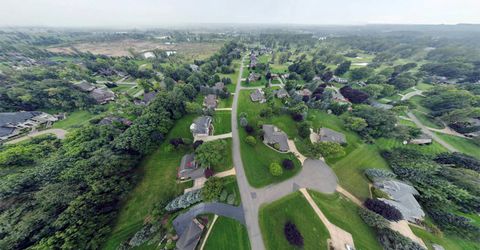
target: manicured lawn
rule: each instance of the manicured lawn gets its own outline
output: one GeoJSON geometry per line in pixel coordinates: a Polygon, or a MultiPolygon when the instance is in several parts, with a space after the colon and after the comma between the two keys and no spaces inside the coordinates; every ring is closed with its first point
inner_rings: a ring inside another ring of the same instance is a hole
{"type": "Polygon", "coordinates": [[[443,147],[443,146],[438,143],[434,141],[433,141],[431,145],[415,145],[409,144],[405,145],[399,140],[391,138],[380,138],[375,141],[375,144],[382,150],[388,150],[399,147],[404,149],[404,147],[414,149],[422,152],[428,154],[437,154],[448,151],[443,147]]]}
{"type": "Polygon", "coordinates": [[[270,66],[272,74],[273,73],[287,73],[288,71],[288,65],[286,64],[271,64],[270,66]]]}
{"type": "Polygon", "coordinates": [[[447,250],[478,250],[479,248],[477,242],[470,241],[462,239],[458,237],[445,234],[445,235],[441,236],[437,236],[423,229],[414,226],[410,226],[415,235],[421,238],[427,246],[429,250],[433,250],[432,244],[438,244],[442,246],[447,250]]]}
{"type": "Polygon", "coordinates": [[[63,120],[54,123],[52,127],[55,128],[59,128],[68,130],[71,129],[78,128],[82,126],[95,116],[95,115],[87,111],[82,111],[78,110],[80,111],[75,111],[71,113],[67,113],[67,118],[63,120]]]}
{"type": "Polygon", "coordinates": [[[299,192],[295,192],[281,199],[262,207],[259,213],[259,222],[266,249],[276,250],[287,249],[310,249],[314,250],[323,249],[327,249],[327,239],[330,238],[329,234],[326,228],[305,199],[299,192]],[[284,224],[289,221],[294,223],[302,235],[304,240],[304,248],[293,247],[286,239],[284,235],[284,224]]]}
{"type": "Polygon", "coordinates": [[[377,249],[381,250],[382,248],[376,238],[374,230],[364,223],[364,222],[358,214],[359,207],[348,199],[337,193],[329,195],[319,193],[313,191],[309,191],[315,202],[331,223],[332,223],[348,232],[352,235],[356,249],[361,250],[372,250],[377,249]]]}
{"type": "Polygon", "coordinates": [[[232,146],[232,139],[230,138],[226,139],[222,139],[227,143],[226,146],[226,151],[224,159],[223,157],[223,162],[218,166],[212,166],[215,173],[217,173],[225,171],[231,169],[233,166],[232,146]]]}
{"type": "Polygon", "coordinates": [[[228,176],[223,178],[224,182],[224,187],[228,192],[230,194],[235,194],[235,203],[232,205],[239,206],[241,203],[241,198],[239,189],[237,184],[236,177],[237,176],[228,176]]]}
{"type": "Polygon", "coordinates": [[[251,82],[247,84],[246,81],[242,81],[241,83],[243,87],[252,87],[265,86],[265,85],[267,81],[264,75],[262,75],[262,78],[260,80],[251,82]]]}
{"type": "Polygon", "coordinates": [[[401,126],[402,125],[413,127],[416,127],[416,124],[413,122],[412,121],[399,118],[398,117],[398,122],[401,126]]]}
{"type": "Polygon", "coordinates": [[[222,78],[227,77],[231,79],[232,83],[232,84],[225,85],[230,92],[234,92],[238,78],[240,67],[240,59],[237,59],[232,62],[232,66],[235,71],[234,73],[228,74],[220,74],[218,75],[222,78]]]}
{"type": "Polygon", "coordinates": [[[187,115],[178,121],[167,137],[164,143],[162,143],[158,149],[144,159],[138,168],[138,172],[142,177],[137,186],[132,190],[123,204],[113,228],[112,232],[103,249],[116,249],[121,242],[129,238],[142,227],[144,220],[149,214],[153,207],[160,202],[169,200],[182,193],[184,189],[191,186],[191,182],[180,184],[176,182],[177,168],[183,155],[188,152],[181,150],[173,150],[169,151],[167,146],[169,139],[177,137],[192,138],[189,127],[195,115],[187,115]]]}
{"type": "Polygon", "coordinates": [[[213,118],[214,134],[217,135],[221,134],[230,133],[231,131],[231,112],[229,111],[215,111],[213,118]]]}
{"type": "Polygon", "coordinates": [[[477,158],[480,159],[480,146],[477,145],[470,140],[472,139],[463,138],[436,132],[434,133],[446,142],[461,152],[465,154],[467,154],[477,158]]]}
{"type": "MultiPolygon", "coordinates": [[[[220,98],[218,99],[218,103],[217,108],[231,108],[232,106],[233,100],[233,96],[231,96],[225,99],[220,98]]],[[[235,85],[231,85],[234,87],[235,87],[235,85]]],[[[229,84],[228,86],[230,86],[229,84]]]]}
{"type": "Polygon", "coordinates": [[[221,249],[236,250],[250,250],[250,244],[246,227],[235,220],[225,217],[219,217],[216,221],[210,234],[205,245],[204,249],[209,250],[217,250],[221,249]]]}
{"type": "Polygon", "coordinates": [[[435,121],[434,118],[424,113],[415,110],[411,112],[419,119],[422,124],[428,127],[439,129],[445,128],[440,123],[435,121]]]}

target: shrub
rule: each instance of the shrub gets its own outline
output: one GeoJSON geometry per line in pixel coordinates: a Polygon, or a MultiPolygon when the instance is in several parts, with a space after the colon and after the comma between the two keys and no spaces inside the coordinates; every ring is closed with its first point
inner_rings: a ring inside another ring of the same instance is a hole
{"type": "Polygon", "coordinates": [[[170,144],[174,146],[176,149],[179,146],[184,144],[183,139],[181,138],[173,138],[170,140],[170,144]]]}
{"type": "Polygon", "coordinates": [[[289,221],[284,225],[284,233],[287,240],[291,245],[302,247],[304,243],[303,241],[303,237],[296,227],[297,226],[289,221]]]}
{"type": "Polygon", "coordinates": [[[379,229],[388,228],[390,224],[388,220],[387,220],[382,216],[378,214],[367,209],[361,208],[359,208],[358,212],[360,216],[365,223],[371,227],[379,229]]]}
{"type": "Polygon", "coordinates": [[[368,209],[381,215],[388,220],[397,221],[401,220],[403,218],[402,215],[399,210],[392,206],[380,200],[376,199],[367,199],[364,204],[368,209]]]}
{"type": "Polygon", "coordinates": [[[206,168],[204,172],[204,174],[207,179],[213,176],[214,174],[214,170],[211,168],[206,168]]]}
{"type": "Polygon", "coordinates": [[[231,194],[229,194],[227,200],[227,204],[232,205],[234,205],[235,201],[235,194],[233,193],[231,194]]]}
{"type": "Polygon", "coordinates": [[[372,194],[374,198],[380,198],[391,199],[391,197],[386,193],[380,189],[373,187],[371,187],[372,194]]]}
{"type": "Polygon", "coordinates": [[[284,159],[282,162],[282,165],[284,169],[289,170],[293,169],[295,166],[294,167],[294,162],[292,160],[288,159],[284,159]]]}
{"type": "Polygon", "coordinates": [[[193,145],[194,150],[196,150],[199,146],[203,144],[203,141],[202,140],[198,140],[194,142],[193,145]]]}
{"type": "Polygon", "coordinates": [[[395,250],[399,249],[406,250],[425,250],[422,246],[417,243],[412,241],[408,238],[404,236],[399,233],[388,228],[383,228],[385,229],[379,230],[377,232],[377,236],[379,241],[382,245],[385,250],[395,250]]]}
{"type": "Polygon", "coordinates": [[[375,182],[377,180],[384,179],[388,179],[395,178],[396,176],[393,172],[385,170],[379,169],[366,169],[364,172],[368,179],[369,179],[373,182],[375,182]]]}
{"type": "Polygon", "coordinates": [[[248,121],[245,117],[241,117],[240,120],[240,126],[243,127],[244,127],[248,125],[248,121]]]}
{"type": "Polygon", "coordinates": [[[250,135],[253,135],[254,134],[255,130],[252,126],[248,125],[247,125],[244,127],[246,132],[250,135]]]}
{"type": "Polygon", "coordinates": [[[479,172],[480,172],[480,160],[478,160],[472,157],[458,152],[450,153],[446,152],[448,153],[442,153],[438,155],[435,159],[436,163],[447,164],[451,164],[456,166],[457,167],[461,167],[473,170],[479,172]]]}
{"type": "Polygon", "coordinates": [[[223,189],[220,195],[219,201],[220,200],[221,202],[225,202],[227,198],[228,194],[228,191],[225,189],[223,189]]]}
{"type": "Polygon", "coordinates": [[[269,172],[270,170],[271,175],[275,176],[279,176],[283,174],[283,170],[281,166],[277,163],[271,163],[269,167],[269,172]]]}
{"type": "Polygon", "coordinates": [[[303,122],[299,124],[298,129],[298,133],[300,137],[305,138],[309,137],[310,133],[310,127],[308,123],[307,122],[303,122]]]}
{"type": "Polygon", "coordinates": [[[251,136],[247,136],[245,139],[246,143],[250,145],[251,146],[255,146],[257,142],[255,138],[256,137],[251,136]]]}
{"type": "Polygon", "coordinates": [[[280,144],[279,143],[275,143],[274,145],[273,143],[273,147],[277,150],[281,149],[280,148],[280,144]]]}
{"type": "Polygon", "coordinates": [[[302,114],[296,113],[294,113],[291,115],[293,120],[298,122],[303,120],[304,118],[302,114]]]}
{"type": "Polygon", "coordinates": [[[202,196],[204,201],[211,201],[218,200],[223,189],[223,180],[220,178],[213,177],[208,179],[205,183],[204,187],[202,189],[202,196]]]}
{"type": "Polygon", "coordinates": [[[165,210],[170,211],[174,211],[180,209],[186,208],[202,200],[202,190],[195,190],[182,195],[176,198],[169,203],[165,208],[165,210]]]}

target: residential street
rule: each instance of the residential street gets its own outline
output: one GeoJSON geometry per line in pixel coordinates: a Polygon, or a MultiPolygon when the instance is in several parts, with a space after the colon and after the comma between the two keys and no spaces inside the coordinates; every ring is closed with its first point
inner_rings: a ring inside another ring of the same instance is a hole
{"type": "Polygon", "coordinates": [[[440,138],[434,133],[431,131],[424,125],[418,119],[412,112],[408,112],[407,114],[411,121],[413,121],[422,131],[424,133],[432,137],[433,141],[434,140],[443,146],[448,150],[451,152],[457,152],[458,150],[440,138]]]}

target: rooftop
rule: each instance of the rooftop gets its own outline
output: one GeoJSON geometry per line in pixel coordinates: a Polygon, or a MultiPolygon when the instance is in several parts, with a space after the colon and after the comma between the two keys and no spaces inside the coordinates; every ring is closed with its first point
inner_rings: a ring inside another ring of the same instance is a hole
{"type": "Polygon", "coordinates": [[[263,125],[262,130],[263,128],[264,136],[264,143],[271,145],[278,144],[279,146],[278,150],[284,152],[290,151],[289,150],[288,141],[288,136],[282,131],[273,125],[263,125]]]}

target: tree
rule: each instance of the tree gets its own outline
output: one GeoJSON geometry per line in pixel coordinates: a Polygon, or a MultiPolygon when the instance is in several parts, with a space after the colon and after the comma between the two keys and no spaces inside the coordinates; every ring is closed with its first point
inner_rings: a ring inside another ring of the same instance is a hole
{"type": "Polygon", "coordinates": [[[298,126],[298,135],[303,138],[307,138],[310,134],[310,125],[306,122],[301,122],[298,126]]]}
{"type": "Polygon", "coordinates": [[[390,222],[380,215],[367,209],[361,208],[360,207],[358,211],[360,216],[366,224],[373,228],[380,229],[389,228],[390,224],[390,222]]]}
{"type": "Polygon", "coordinates": [[[338,143],[334,142],[318,142],[313,144],[310,150],[313,156],[317,158],[326,157],[340,157],[344,155],[345,155],[345,151],[343,147],[338,143]]]}
{"type": "Polygon", "coordinates": [[[290,244],[295,246],[302,247],[304,244],[303,237],[296,227],[296,225],[289,221],[285,223],[284,228],[284,233],[287,240],[290,244]]]}
{"type": "Polygon", "coordinates": [[[250,145],[251,146],[255,146],[257,142],[255,138],[256,137],[251,136],[247,136],[245,139],[246,143],[250,145]]]}
{"type": "Polygon", "coordinates": [[[349,86],[345,86],[341,88],[340,91],[342,95],[353,103],[356,104],[358,104],[366,102],[368,100],[369,96],[368,94],[360,90],[354,89],[349,86]]]}
{"type": "Polygon", "coordinates": [[[213,141],[205,142],[201,145],[195,150],[196,155],[195,156],[196,160],[202,167],[207,168],[213,166],[218,166],[224,162],[224,157],[226,153],[226,142],[222,140],[217,140],[213,141]]]}
{"type": "Polygon", "coordinates": [[[347,60],[342,63],[335,69],[334,74],[337,75],[342,75],[346,73],[350,68],[351,64],[351,63],[352,62],[347,60]]]}
{"type": "Polygon", "coordinates": [[[364,203],[365,207],[374,212],[382,216],[386,219],[393,221],[398,221],[403,219],[403,217],[399,210],[383,201],[376,199],[372,199],[368,198],[364,203]]]}
{"type": "Polygon", "coordinates": [[[202,189],[202,197],[204,201],[214,201],[218,200],[223,189],[223,180],[220,178],[214,177],[210,177],[205,183],[203,188],[202,189]]]}
{"type": "Polygon", "coordinates": [[[382,93],[383,89],[383,85],[375,84],[370,84],[366,86],[362,89],[365,92],[370,96],[374,98],[376,98],[382,93]]]}
{"type": "Polygon", "coordinates": [[[350,72],[352,80],[360,80],[365,79],[371,76],[374,70],[368,67],[362,67],[360,68],[352,69],[350,72]]]}
{"type": "Polygon", "coordinates": [[[248,125],[248,121],[246,117],[241,117],[240,120],[240,126],[242,127],[246,127],[248,125]]]}
{"type": "Polygon", "coordinates": [[[271,163],[269,167],[270,174],[273,176],[281,176],[283,174],[283,170],[281,166],[279,165],[281,164],[275,163],[271,163]]]}
{"type": "Polygon", "coordinates": [[[289,170],[293,169],[295,166],[293,161],[289,159],[285,159],[282,161],[282,165],[284,169],[289,170]]]}
{"type": "Polygon", "coordinates": [[[195,102],[186,102],[185,107],[187,113],[192,114],[200,114],[202,111],[202,106],[199,104],[195,102]]]}
{"type": "Polygon", "coordinates": [[[363,131],[368,125],[365,119],[358,117],[350,116],[346,116],[344,120],[345,127],[351,130],[358,132],[363,131]]]}

